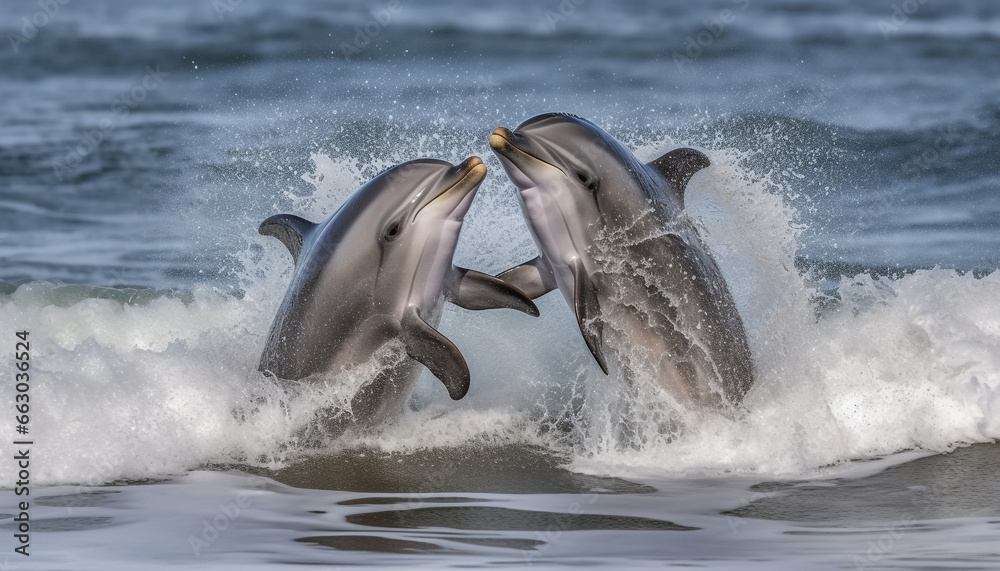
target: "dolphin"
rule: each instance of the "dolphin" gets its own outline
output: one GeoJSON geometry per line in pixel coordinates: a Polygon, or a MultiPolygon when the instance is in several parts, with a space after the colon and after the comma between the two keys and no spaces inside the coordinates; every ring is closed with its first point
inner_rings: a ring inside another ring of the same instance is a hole
{"type": "Polygon", "coordinates": [[[689,148],[675,149],[644,165],[629,150],[595,124],[571,114],[550,113],[530,118],[512,131],[502,127],[495,129],[488,140],[512,182],[518,187],[521,206],[540,256],[497,275],[533,299],[558,288],[574,312],[587,347],[607,375],[609,348],[630,379],[638,372],[652,373],[683,406],[721,406],[738,404],[754,382],[754,367],[743,324],[721,271],[684,210],[684,190],[691,176],[711,163],[703,153],[689,148]]]}
{"type": "Polygon", "coordinates": [[[423,363],[445,386],[452,399],[461,399],[469,390],[470,374],[466,361],[453,342],[436,330],[444,300],[468,309],[511,308],[537,316],[537,307],[520,291],[494,276],[451,265],[464,217],[487,170],[480,157],[470,157],[458,166],[434,159],[417,159],[390,168],[360,188],[332,216],[318,224],[290,214],[273,215],[260,225],[259,233],[279,239],[296,261],[291,283],[271,327],[258,367],[261,372],[288,380],[300,380],[319,373],[334,372],[370,362],[382,346],[399,339],[407,357],[390,366],[363,387],[351,401],[354,420],[373,423],[402,412],[423,363]]]}

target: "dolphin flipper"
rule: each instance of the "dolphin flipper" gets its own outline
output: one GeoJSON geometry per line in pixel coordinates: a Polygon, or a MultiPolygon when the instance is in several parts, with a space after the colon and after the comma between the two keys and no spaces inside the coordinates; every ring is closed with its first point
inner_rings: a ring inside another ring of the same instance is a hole
{"type": "Polygon", "coordinates": [[[694,174],[711,164],[707,156],[702,152],[689,148],[677,148],[646,164],[658,173],[673,186],[682,201],[687,183],[694,174]]]}
{"type": "Polygon", "coordinates": [[[546,262],[539,256],[525,263],[507,270],[497,275],[498,278],[522,291],[529,299],[535,299],[557,288],[557,284],[553,273],[546,262]]]}
{"type": "Polygon", "coordinates": [[[596,285],[587,274],[583,262],[580,258],[574,258],[570,265],[573,272],[574,282],[574,309],[580,330],[591,353],[604,373],[608,375],[608,368],[603,355],[603,327],[600,307],[598,301],[596,285]]]}
{"type": "Polygon", "coordinates": [[[277,238],[286,246],[296,264],[305,239],[317,225],[300,217],[290,214],[279,214],[268,218],[262,222],[258,229],[259,234],[277,238]]]}
{"type": "Polygon", "coordinates": [[[454,266],[445,282],[445,299],[465,309],[476,310],[502,308],[511,308],[533,316],[538,316],[539,312],[534,303],[523,293],[517,288],[503,280],[474,270],[454,266]]]}
{"type": "Polygon", "coordinates": [[[401,321],[401,338],[409,356],[427,367],[445,386],[453,400],[460,400],[468,392],[470,384],[470,372],[465,360],[458,348],[448,339],[422,319],[416,306],[410,304],[405,311],[401,321]]]}

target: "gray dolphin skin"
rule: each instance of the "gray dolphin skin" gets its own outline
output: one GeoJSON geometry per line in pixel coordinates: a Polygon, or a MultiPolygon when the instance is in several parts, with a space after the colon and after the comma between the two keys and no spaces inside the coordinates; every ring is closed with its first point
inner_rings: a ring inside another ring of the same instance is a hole
{"type": "Polygon", "coordinates": [[[395,166],[364,185],[324,222],[316,224],[288,213],[270,217],[259,226],[259,233],[278,238],[295,258],[295,270],[289,288],[273,322],[258,370],[282,379],[299,380],[318,373],[333,372],[369,362],[378,349],[396,338],[403,343],[407,356],[362,387],[352,401],[353,418],[360,422],[377,422],[402,411],[423,363],[446,386],[451,399],[460,400],[469,389],[470,371],[460,351],[436,329],[444,299],[467,309],[510,308],[538,316],[535,305],[515,288],[492,276],[451,265],[463,221],[487,169],[479,157],[472,157],[457,166],[441,160],[421,159],[395,166]]]}
{"type": "Polygon", "coordinates": [[[611,348],[626,373],[652,372],[683,406],[721,406],[738,404],[754,382],[754,369],[744,327],[719,268],[684,211],[684,190],[691,176],[711,163],[703,153],[689,148],[675,149],[646,165],[597,125],[570,114],[553,113],[532,117],[512,131],[500,126],[488,140],[519,192],[521,206],[540,254],[537,258],[498,275],[534,299],[557,288],[574,311],[584,340],[603,372],[608,373],[607,350],[611,348]]]}

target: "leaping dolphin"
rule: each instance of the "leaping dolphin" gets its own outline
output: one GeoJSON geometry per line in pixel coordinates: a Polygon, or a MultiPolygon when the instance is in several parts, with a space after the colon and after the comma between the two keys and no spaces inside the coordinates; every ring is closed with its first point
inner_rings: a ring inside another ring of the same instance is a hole
{"type": "Polygon", "coordinates": [[[287,248],[296,262],[293,278],[272,325],[258,370],[282,379],[299,380],[317,373],[340,370],[370,361],[381,346],[394,339],[400,339],[408,357],[363,387],[351,403],[355,421],[378,421],[403,410],[419,371],[418,362],[424,364],[446,387],[451,399],[460,400],[469,390],[470,373],[462,354],[450,340],[436,330],[444,299],[467,309],[512,308],[537,316],[537,307],[516,288],[493,276],[451,265],[464,217],[487,170],[480,158],[472,157],[457,166],[439,160],[421,159],[395,166],[364,185],[329,218],[318,225],[288,213],[270,217],[259,226],[259,233],[278,238],[287,248]]]}
{"type": "Polygon", "coordinates": [[[622,145],[593,123],[571,114],[551,113],[530,118],[512,131],[500,126],[488,140],[513,183],[519,188],[520,204],[541,255],[498,275],[534,299],[558,287],[575,314],[584,340],[603,372],[608,373],[606,353],[610,347],[626,370],[651,371],[685,405],[737,404],[754,382],[754,370],[745,330],[722,274],[683,208],[685,187],[692,175],[711,164],[705,154],[690,148],[676,149],[645,165],[622,145]]]}

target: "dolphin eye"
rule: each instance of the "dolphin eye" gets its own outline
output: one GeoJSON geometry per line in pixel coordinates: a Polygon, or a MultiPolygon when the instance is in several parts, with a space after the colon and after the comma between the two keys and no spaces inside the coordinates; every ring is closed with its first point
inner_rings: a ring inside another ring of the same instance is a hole
{"type": "Polygon", "coordinates": [[[581,184],[585,186],[589,190],[595,193],[598,188],[599,184],[599,180],[581,171],[577,171],[577,176],[581,184]]]}
{"type": "Polygon", "coordinates": [[[401,225],[398,221],[393,223],[385,230],[384,235],[385,239],[389,241],[393,240],[400,234],[401,225]]]}

